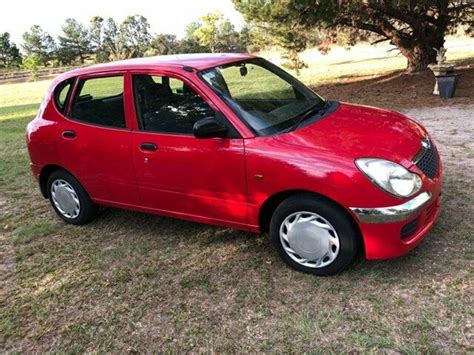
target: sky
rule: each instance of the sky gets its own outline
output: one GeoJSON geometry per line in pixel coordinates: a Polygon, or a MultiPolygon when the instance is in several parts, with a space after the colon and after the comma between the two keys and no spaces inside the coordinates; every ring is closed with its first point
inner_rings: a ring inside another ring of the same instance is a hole
{"type": "Polygon", "coordinates": [[[93,16],[98,15],[104,18],[113,17],[117,22],[121,22],[128,15],[141,14],[147,18],[151,26],[151,33],[171,33],[180,37],[184,36],[185,26],[192,21],[209,12],[220,11],[239,29],[243,23],[243,17],[234,8],[231,0],[124,0],[82,0],[78,1],[56,0],[3,0],[0,9],[0,33],[9,32],[14,43],[21,44],[21,35],[34,24],[40,25],[44,30],[55,37],[61,33],[61,26],[67,17],[73,17],[87,25],[93,16]]]}

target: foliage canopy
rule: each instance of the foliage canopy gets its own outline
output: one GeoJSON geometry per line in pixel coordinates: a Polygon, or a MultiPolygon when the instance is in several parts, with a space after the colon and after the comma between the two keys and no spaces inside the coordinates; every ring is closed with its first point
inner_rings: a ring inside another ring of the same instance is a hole
{"type": "Polygon", "coordinates": [[[313,31],[318,28],[323,28],[336,38],[338,31],[342,29],[352,31],[352,35],[361,35],[365,32],[369,32],[376,36],[378,41],[386,40],[398,48],[407,59],[409,71],[418,71],[426,69],[427,65],[435,61],[436,54],[433,48],[441,48],[444,43],[444,36],[451,31],[455,30],[460,25],[464,25],[468,30],[472,29],[474,3],[469,0],[424,0],[418,1],[406,0],[279,0],[233,0],[237,10],[243,13],[246,19],[264,27],[273,28],[278,25],[283,26],[290,31],[294,27],[297,31],[300,27],[307,31],[313,31]]]}

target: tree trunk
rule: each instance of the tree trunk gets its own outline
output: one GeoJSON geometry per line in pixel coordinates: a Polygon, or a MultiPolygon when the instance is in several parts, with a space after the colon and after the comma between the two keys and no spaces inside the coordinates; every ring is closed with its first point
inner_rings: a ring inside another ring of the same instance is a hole
{"type": "Polygon", "coordinates": [[[436,63],[436,53],[434,49],[424,46],[422,47],[415,47],[411,49],[405,50],[401,49],[401,53],[407,58],[407,72],[410,73],[420,72],[428,69],[428,64],[436,63]]]}
{"type": "Polygon", "coordinates": [[[403,56],[407,57],[407,73],[413,73],[420,72],[428,69],[428,65],[431,64],[436,63],[436,52],[434,48],[438,49],[444,46],[444,30],[437,30],[435,31],[431,31],[431,33],[425,30],[423,31],[423,35],[416,33],[409,38],[404,38],[396,40],[392,40],[392,43],[397,46],[403,56]]]}

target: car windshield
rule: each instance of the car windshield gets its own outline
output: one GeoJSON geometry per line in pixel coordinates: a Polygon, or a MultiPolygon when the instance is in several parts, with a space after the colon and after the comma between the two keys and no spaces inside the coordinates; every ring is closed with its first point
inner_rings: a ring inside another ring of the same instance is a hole
{"type": "Polygon", "coordinates": [[[235,62],[205,70],[200,72],[201,77],[232,109],[257,135],[264,136],[272,135],[295,129],[305,119],[311,116],[311,112],[316,112],[325,106],[325,101],[296,79],[278,67],[261,58],[256,58],[244,61],[235,62]]]}

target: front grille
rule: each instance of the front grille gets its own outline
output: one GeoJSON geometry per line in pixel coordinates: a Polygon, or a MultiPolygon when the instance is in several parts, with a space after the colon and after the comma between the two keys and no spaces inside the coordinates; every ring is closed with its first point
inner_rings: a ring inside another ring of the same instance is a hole
{"type": "Polygon", "coordinates": [[[430,178],[434,178],[438,171],[439,162],[439,158],[435,148],[434,147],[431,142],[427,141],[429,142],[428,147],[423,146],[415,159],[415,164],[426,176],[430,178]]]}

